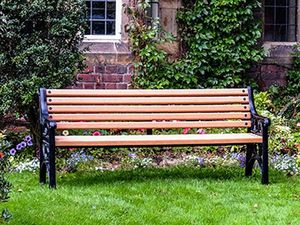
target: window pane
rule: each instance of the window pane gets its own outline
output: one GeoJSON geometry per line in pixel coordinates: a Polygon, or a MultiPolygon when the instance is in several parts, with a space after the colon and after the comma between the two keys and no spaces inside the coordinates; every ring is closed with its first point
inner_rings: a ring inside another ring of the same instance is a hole
{"type": "Polygon", "coordinates": [[[288,6],[288,4],[289,0],[276,0],[276,5],[279,6],[288,6]]]}
{"type": "Polygon", "coordinates": [[[105,33],[105,22],[101,21],[93,21],[92,24],[92,34],[95,35],[104,35],[105,33]]]}
{"type": "Polygon", "coordinates": [[[274,34],[274,26],[272,25],[265,25],[264,30],[264,37],[265,41],[273,41],[275,39],[274,34]]]}
{"type": "Polygon", "coordinates": [[[274,5],[275,0],[265,0],[265,6],[270,5],[274,5]]]}
{"type": "Polygon", "coordinates": [[[115,35],[115,22],[111,21],[108,21],[107,24],[107,33],[105,34],[110,35],[115,35]]]}
{"type": "Polygon", "coordinates": [[[114,2],[107,2],[107,19],[115,19],[116,5],[116,3],[114,2]]]}
{"type": "Polygon", "coordinates": [[[267,41],[296,41],[297,21],[297,0],[265,0],[264,19],[264,39],[267,41]]]}
{"type": "Polygon", "coordinates": [[[279,7],[277,8],[276,9],[276,19],[275,23],[278,24],[286,24],[287,22],[287,8],[283,7],[279,7]]]}
{"type": "Polygon", "coordinates": [[[265,22],[266,24],[270,24],[274,23],[274,12],[275,8],[273,7],[266,7],[265,10],[265,22]]]}
{"type": "Polygon", "coordinates": [[[287,26],[283,25],[276,25],[275,28],[275,41],[283,41],[287,40],[286,33],[287,35],[287,26]]]}
{"type": "Polygon", "coordinates": [[[104,19],[105,17],[105,2],[93,2],[92,5],[92,18],[95,19],[104,19]]]}

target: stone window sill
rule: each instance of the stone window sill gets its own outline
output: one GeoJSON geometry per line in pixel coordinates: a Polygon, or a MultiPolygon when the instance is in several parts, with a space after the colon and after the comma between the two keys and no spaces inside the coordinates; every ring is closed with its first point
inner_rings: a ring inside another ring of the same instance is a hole
{"type": "Polygon", "coordinates": [[[114,54],[112,55],[119,54],[131,54],[130,50],[129,49],[128,43],[122,41],[116,42],[107,42],[103,41],[99,42],[91,42],[93,41],[88,42],[84,41],[80,47],[80,49],[84,50],[84,53],[87,54],[114,54]]]}

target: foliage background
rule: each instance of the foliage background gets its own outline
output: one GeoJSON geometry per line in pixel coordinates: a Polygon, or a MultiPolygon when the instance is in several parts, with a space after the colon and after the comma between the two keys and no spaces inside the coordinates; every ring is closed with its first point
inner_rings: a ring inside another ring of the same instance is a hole
{"type": "Polygon", "coordinates": [[[67,0],[63,1],[51,0],[34,0],[30,1],[18,0],[4,0],[0,2],[0,115],[11,115],[17,117],[23,117],[30,122],[30,127],[34,137],[38,136],[38,109],[37,92],[40,87],[53,88],[58,88],[70,85],[74,79],[74,74],[84,68],[83,57],[78,47],[83,37],[83,31],[85,22],[84,5],[82,0],[67,0]]]}
{"type": "Polygon", "coordinates": [[[263,50],[259,42],[261,37],[261,25],[259,20],[255,16],[255,11],[261,7],[260,1],[254,0],[247,1],[243,0],[239,0],[207,1],[203,0],[183,1],[184,8],[177,13],[180,37],[177,37],[182,45],[182,55],[177,61],[169,61],[167,53],[159,47],[162,43],[176,40],[160,29],[158,20],[147,17],[147,11],[150,7],[149,0],[136,0],[126,7],[126,11],[130,18],[128,29],[132,51],[135,57],[136,78],[134,81],[135,86],[142,88],[196,88],[219,87],[234,87],[243,86],[250,82],[245,75],[252,64],[261,61],[264,55],[263,50]]]}

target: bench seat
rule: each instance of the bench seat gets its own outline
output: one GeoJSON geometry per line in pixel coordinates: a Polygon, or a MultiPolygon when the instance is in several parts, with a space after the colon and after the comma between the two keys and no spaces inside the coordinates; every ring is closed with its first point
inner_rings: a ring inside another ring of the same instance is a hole
{"type": "Polygon", "coordinates": [[[227,144],[233,144],[262,143],[262,137],[258,135],[250,133],[232,133],[230,134],[197,134],[175,135],[129,135],[100,136],[56,136],[55,138],[56,146],[59,147],[92,146],[157,146],[161,145],[165,146],[172,145],[186,145],[227,144]]]}

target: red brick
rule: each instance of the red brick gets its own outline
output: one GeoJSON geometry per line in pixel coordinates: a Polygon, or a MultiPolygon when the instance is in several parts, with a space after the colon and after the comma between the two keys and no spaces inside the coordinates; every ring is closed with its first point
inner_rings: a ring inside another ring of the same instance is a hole
{"type": "Polygon", "coordinates": [[[105,73],[105,66],[103,65],[99,65],[101,66],[96,66],[95,69],[95,73],[101,73],[101,74],[105,73]]]}
{"type": "Polygon", "coordinates": [[[117,66],[115,65],[107,65],[105,69],[105,73],[110,74],[116,73],[117,71],[117,66]]]}
{"type": "Polygon", "coordinates": [[[122,75],[110,74],[104,74],[102,78],[103,82],[122,82],[123,78],[123,77],[122,75]]]}
{"type": "Polygon", "coordinates": [[[261,68],[261,72],[264,73],[268,72],[268,68],[267,65],[262,65],[261,68]]]}
{"type": "Polygon", "coordinates": [[[268,72],[271,73],[277,72],[278,70],[279,69],[277,65],[268,65],[267,68],[268,72]]]}
{"type": "Polygon", "coordinates": [[[105,89],[105,84],[103,83],[99,83],[101,84],[96,84],[95,88],[98,89],[105,89]]]}
{"type": "Polygon", "coordinates": [[[128,89],[128,84],[122,83],[118,83],[116,87],[118,89],[128,89]]]}
{"type": "Polygon", "coordinates": [[[100,76],[96,74],[78,74],[77,76],[77,80],[79,81],[90,82],[100,82],[100,76]]]}
{"type": "Polygon", "coordinates": [[[78,82],[71,87],[74,89],[83,89],[83,87],[82,83],[78,82]]]}
{"type": "Polygon", "coordinates": [[[123,76],[123,82],[128,83],[130,83],[132,79],[130,74],[126,74],[124,75],[123,76]]]}
{"type": "Polygon", "coordinates": [[[96,84],[94,83],[84,83],[83,86],[84,89],[95,89],[96,84]]]}
{"type": "Polygon", "coordinates": [[[133,65],[129,65],[128,68],[128,72],[131,74],[133,74],[135,69],[134,70],[134,66],[133,65]]]}
{"type": "Polygon", "coordinates": [[[93,73],[94,71],[94,67],[93,66],[89,66],[85,68],[82,72],[83,73],[93,73]]]}
{"type": "Polygon", "coordinates": [[[105,89],[116,89],[116,83],[105,83],[105,89]]]}
{"type": "Polygon", "coordinates": [[[127,66],[125,65],[118,65],[117,68],[117,73],[119,74],[123,74],[127,73],[127,66]]]}

